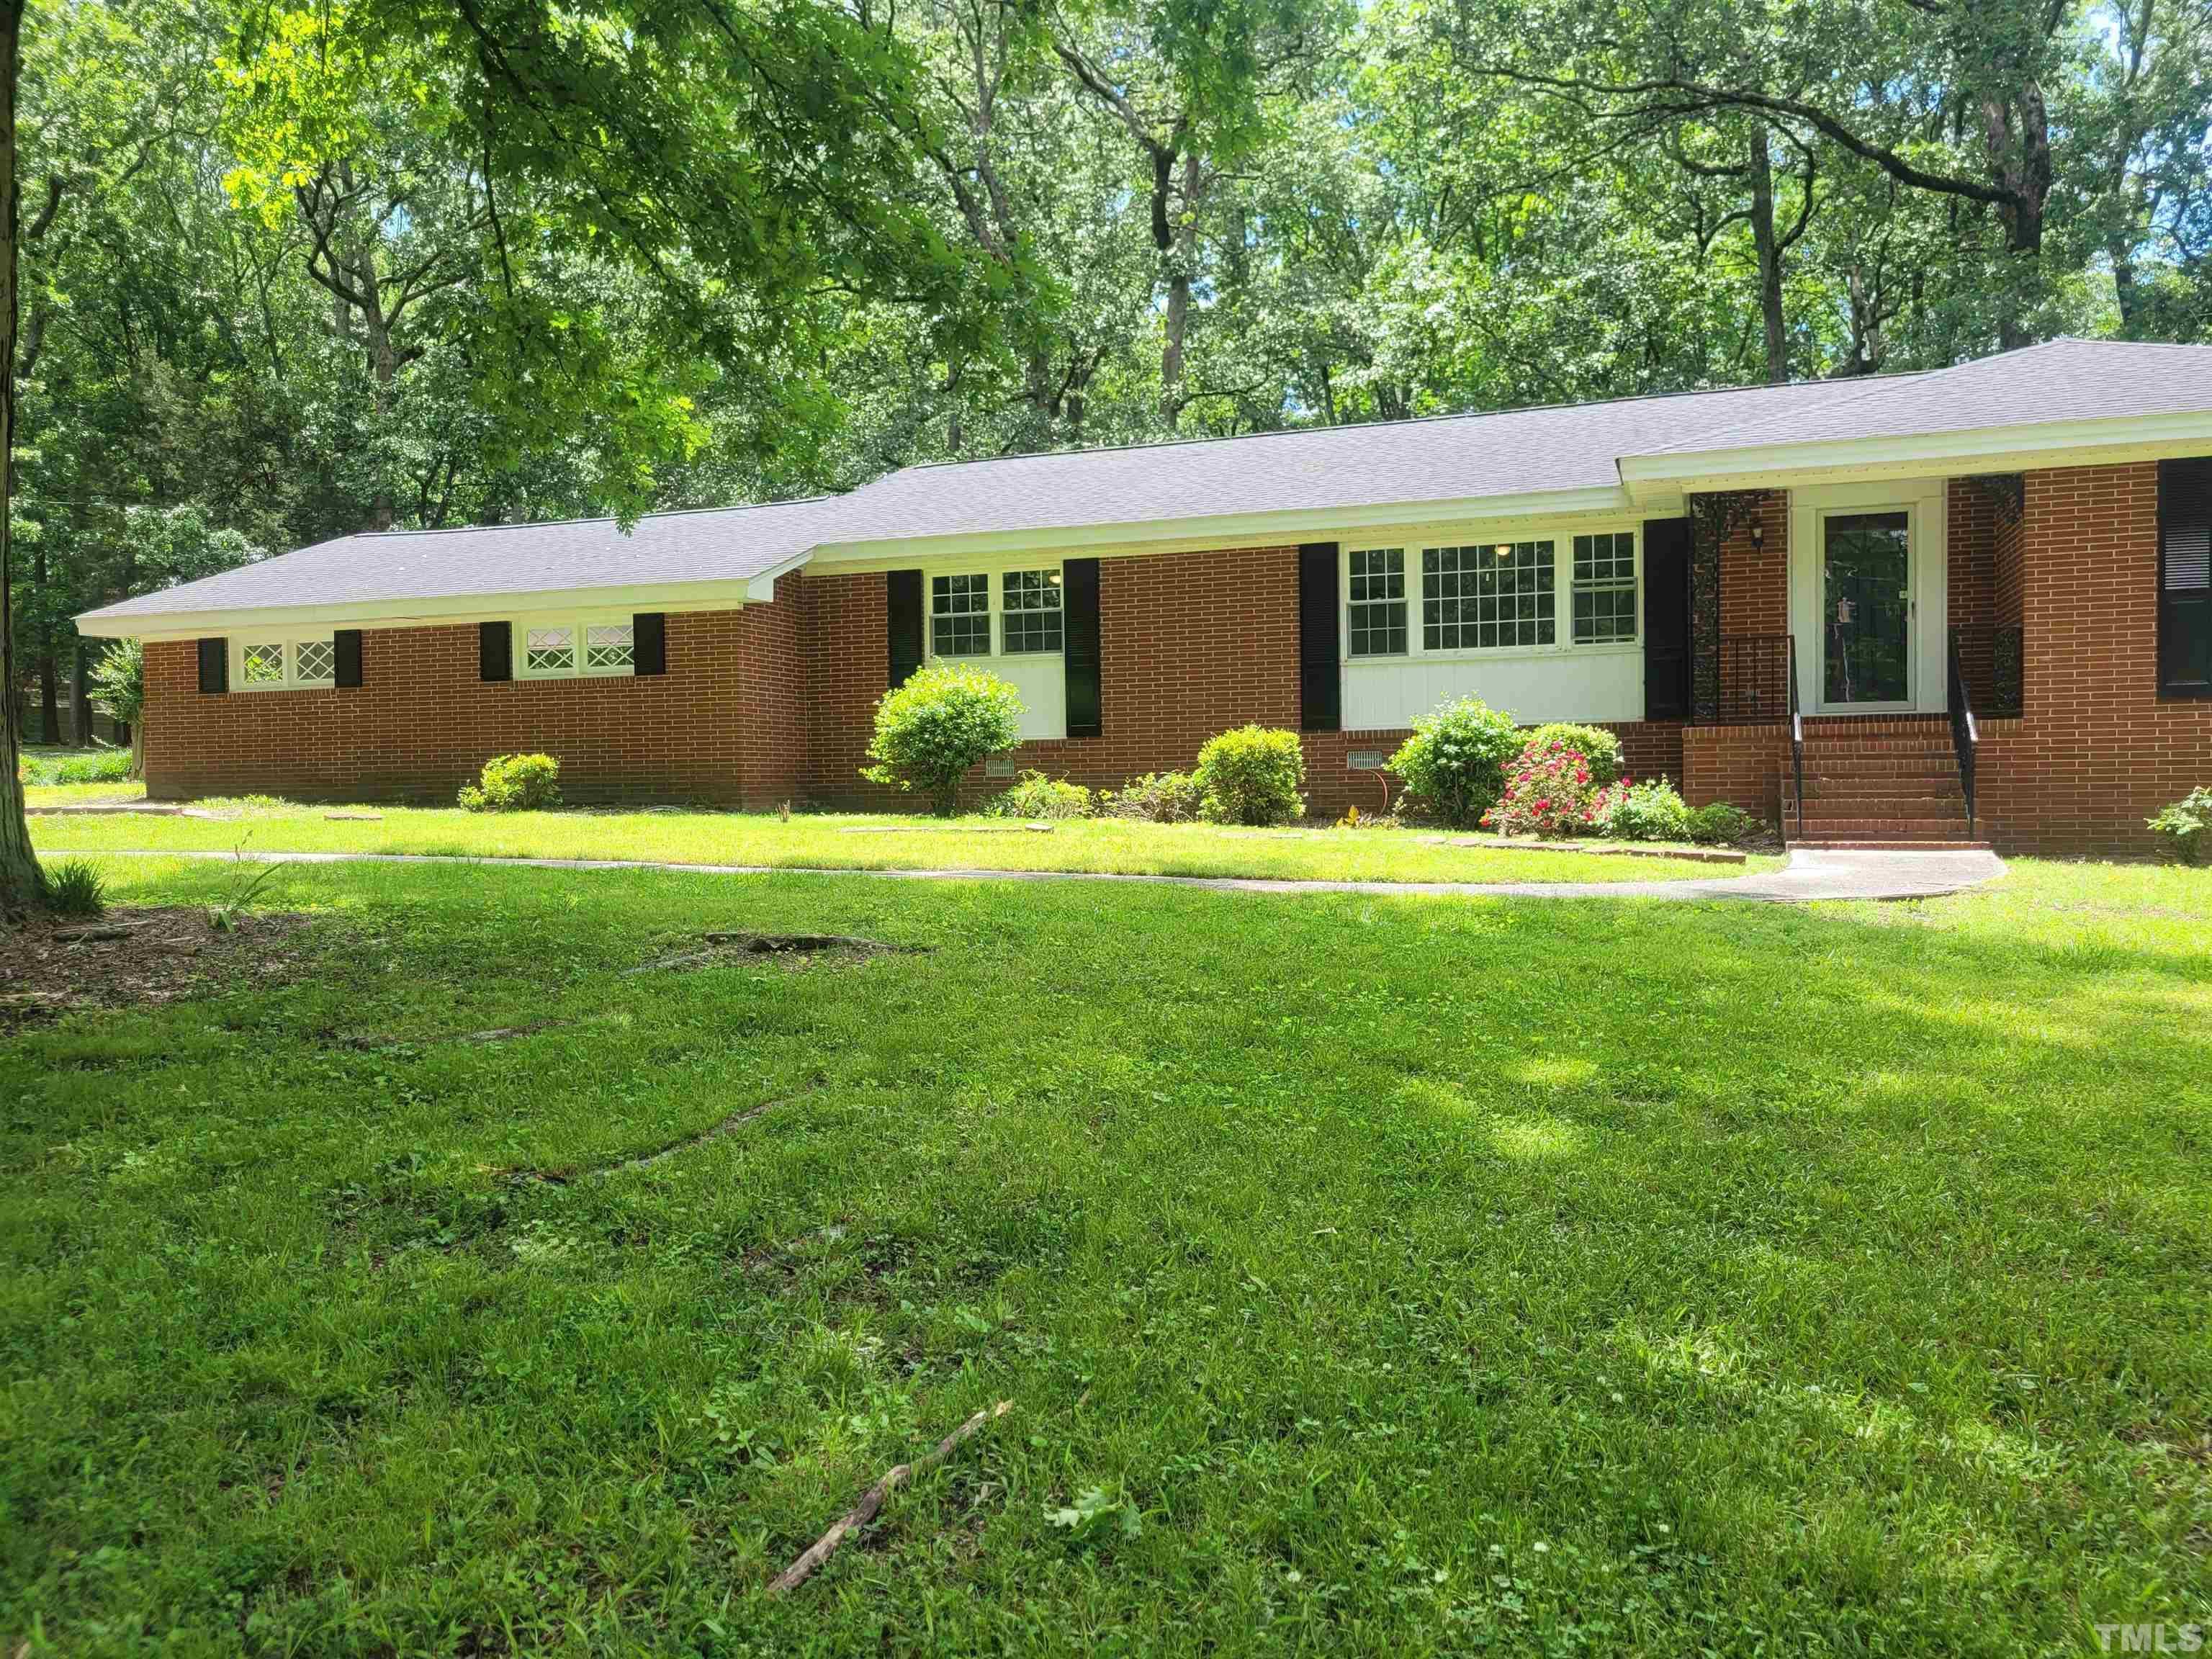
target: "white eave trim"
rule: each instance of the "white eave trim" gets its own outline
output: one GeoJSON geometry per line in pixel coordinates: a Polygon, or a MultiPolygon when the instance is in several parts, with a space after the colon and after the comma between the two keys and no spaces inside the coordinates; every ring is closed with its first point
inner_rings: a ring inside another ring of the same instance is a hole
{"type": "Polygon", "coordinates": [[[823,543],[814,550],[814,568],[890,568],[951,559],[1012,554],[1090,550],[1135,553],[1279,544],[1328,539],[1401,527],[1497,519],[1556,519],[1571,515],[1630,514],[1634,508],[1626,489],[1608,485],[1580,489],[1267,513],[823,543]]]}
{"type": "Polygon", "coordinates": [[[732,611],[774,601],[775,580],[806,564],[811,552],[803,551],[750,578],[703,582],[646,584],[416,599],[396,599],[335,605],[222,608],[124,613],[94,611],[75,618],[79,632],[92,637],[172,640],[240,634],[279,634],[306,628],[376,629],[425,625],[459,625],[551,611],[585,610],[614,612],[732,611]]]}
{"type": "Polygon", "coordinates": [[[1736,447],[1689,453],[1622,457],[1617,464],[1626,493],[1639,501],[1664,490],[1709,490],[1756,485],[1769,487],[1848,477],[1879,478],[2030,470],[2039,467],[2105,465],[2204,453],[2212,447],[2212,410],[1994,427],[1960,431],[1736,447]]]}

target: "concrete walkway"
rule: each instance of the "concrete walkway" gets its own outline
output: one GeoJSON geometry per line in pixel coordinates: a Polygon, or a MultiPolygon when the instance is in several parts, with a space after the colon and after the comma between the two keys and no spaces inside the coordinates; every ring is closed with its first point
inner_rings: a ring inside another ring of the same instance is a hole
{"type": "Polygon", "coordinates": [[[1907,852],[1796,849],[1784,870],[1741,877],[1595,883],[1519,883],[1340,881],[985,869],[865,869],[701,864],[639,860],[319,852],[118,849],[95,856],[204,859],[271,864],[473,865],[580,872],[642,870],[693,875],[816,875],[912,880],[1073,881],[1149,884],[1226,891],[1285,894],[1331,893],[1370,896],[1516,896],[1564,898],[1646,897],[1669,900],[1722,899],[1773,902],[1903,899],[1940,896],[1989,882],[2005,872],[2002,861],[1987,851],[1907,852]]]}

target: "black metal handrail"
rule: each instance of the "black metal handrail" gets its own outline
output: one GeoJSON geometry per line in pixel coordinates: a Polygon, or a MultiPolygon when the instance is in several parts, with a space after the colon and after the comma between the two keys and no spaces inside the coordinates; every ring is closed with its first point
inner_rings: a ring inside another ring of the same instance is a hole
{"type": "Polygon", "coordinates": [[[2023,631],[2020,626],[1960,625],[1950,629],[1950,637],[1972,708],[1978,718],[2004,719],[2020,717],[2023,712],[2023,631]]]}
{"type": "Polygon", "coordinates": [[[1789,636],[1787,655],[1789,727],[1790,736],[1798,837],[1802,841],[1804,837],[1805,787],[1804,775],[1804,731],[1800,700],[1794,635],[1789,636]]]}
{"type": "Polygon", "coordinates": [[[1960,652],[1960,629],[1950,632],[1948,652],[1949,721],[1965,801],[1968,837],[1973,838],[1976,808],[1976,764],[1978,733],[1968,693],[1960,652]]]}
{"type": "Polygon", "coordinates": [[[1788,633],[1725,635],[1717,641],[1712,714],[1698,723],[1719,726],[1780,725],[1785,718],[1795,690],[1791,667],[1793,641],[1788,633]]]}

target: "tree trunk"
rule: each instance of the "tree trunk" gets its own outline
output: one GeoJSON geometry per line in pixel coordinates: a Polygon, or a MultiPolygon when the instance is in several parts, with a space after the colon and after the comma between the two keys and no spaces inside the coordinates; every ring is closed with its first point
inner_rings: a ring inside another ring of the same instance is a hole
{"type": "Polygon", "coordinates": [[[1748,170],[1752,192],[1751,217],[1757,260],[1764,327],[1766,380],[1772,384],[1785,384],[1789,378],[1789,358],[1784,303],[1782,256],[1775,227],[1773,185],[1768,131],[1763,122],[1753,122],[1748,147],[1748,170]]]}
{"type": "Polygon", "coordinates": [[[2122,239],[2115,239],[2107,249],[2112,264],[2117,303],[2121,320],[2121,335],[2125,337],[2134,338],[2142,307],[2133,248],[2122,239]]]}
{"type": "MultiPolygon", "coordinates": [[[[1154,151],[1151,221],[1154,243],[1160,259],[1166,295],[1161,368],[1160,412],[1170,431],[1176,427],[1181,412],[1185,342],[1191,289],[1190,273],[1182,257],[1182,228],[1176,224],[1172,210],[1176,157],[1171,151],[1163,149],[1154,151]]],[[[1185,211],[1188,216],[1189,204],[1186,197],[1185,211]]]]}
{"type": "Polygon", "coordinates": [[[36,659],[35,666],[40,683],[40,740],[45,745],[58,746],[61,741],[58,685],[58,663],[52,651],[46,651],[36,659]]]}
{"type": "Polygon", "coordinates": [[[15,438],[15,358],[19,313],[18,271],[19,198],[15,126],[21,28],[26,0],[0,0],[0,913],[19,911],[42,902],[46,884],[31,842],[19,774],[21,740],[12,604],[12,453],[15,438]]]}
{"type": "Polygon", "coordinates": [[[90,652],[87,641],[79,637],[75,645],[72,683],[73,719],[76,742],[80,746],[90,746],[94,739],[94,708],[91,698],[90,652]]]}

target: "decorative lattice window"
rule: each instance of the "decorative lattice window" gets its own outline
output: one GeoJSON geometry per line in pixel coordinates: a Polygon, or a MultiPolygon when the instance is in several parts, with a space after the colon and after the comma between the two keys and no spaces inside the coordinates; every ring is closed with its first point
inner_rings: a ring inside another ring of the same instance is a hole
{"type": "Polygon", "coordinates": [[[1637,635],[1637,583],[1633,532],[1623,532],[1574,537],[1572,597],[1573,640],[1576,644],[1633,642],[1637,635]]]}
{"type": "Polygon", "coordinates": [[[1555,641],[1554,576],[1555,544],[1544,539],[1423,550],[1424,647],[1428,652],[1549,646],[1555,641]]]}
{"type": "Polygon", "coordinates": [[[614,624],[592,624],[586,630],[585,664],[586,671],[603,672],[632,671],[635,666],[634,631],[630,623],[614,624]]]}
{"type": "Polygon", "coordinates": [[[334,643],[330,638],[294,641],[291,646],[294,683],[304,685],[327,685],[334,683],[336,662],[334,643]]]}
{"type": "Polygon", "coordinates": [[[525,665],[526,672],[534,675],[572,673],[575,671],[575,629],[567,626],[532,627],[526,631],[525,665]]]}
{"type": "Polygon", "coordinates": [[[987,656],[991,653],[991,624],[989,612],[990,578],[987,574],[934,576],[932,586],[932,649],[939,657],[987,656]]]}
{"type": "Polygon", "coordinates": [[[247,644],[243,649],[240,668],[241,683],[247,686],[281,686],[285,684],[285,646],[280,642],[247,644]]]}
{"type": "Polygon", "coordinates": [[[1354,550],[1349,555],[1348,619],[1348,653],[1352,657],[1401,655],[1408,650],[1404,549],[1354,550]]]}
{"type": "Polygon", "coordinates": [[[1063,649],[1063,630],[1061,576],[1059,570],[1007,571],[1002,577],[1003,648],[1008,653],[1055,653],[1063,649]]]}

